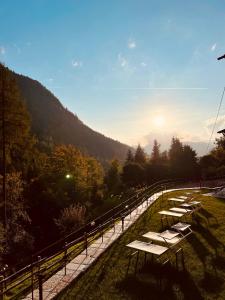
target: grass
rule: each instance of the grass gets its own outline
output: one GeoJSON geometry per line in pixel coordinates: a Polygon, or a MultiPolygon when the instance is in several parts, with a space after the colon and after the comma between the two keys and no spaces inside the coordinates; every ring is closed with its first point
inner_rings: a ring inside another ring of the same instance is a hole
{"type": "MultiPolygon", "coordinates": [[[[203,196],[199,193],[198,197],[204,205],[204,209],[198,212],[192,224],[193,233],[181,245],[184,251],[185,259],[185,270],[180,269],[178,271],[173,264],[169,267],[165,268],[163,272],[164,278],[161,288],[158,286],[159,278],[160,264],[149,261],[144,265],[144,256],[140,255],[137,275],[134,274],[135,262],[135,257],[128,275],[126,273],[128,262],[128,256],[131,250],[124,246],[135,239],[144,239],[140,236],[149,230],[158,231],[162,230],[160,217],[157,213],[159,207],[153,207],[146,212],[125,234],[116,241],[83,276],[76,280],[65,290],[61,294],[57,296],[57,300],[66,299],[156,299],[225,299],[225,256],[224,252],[225,236],[225,228],[224,217],[225,201],[209,196],[203,196]]],[[[164,209],[168,202],[166,198],[172,196],[177,196],[185,193],[183,191],[169,193],[163,197],[164,209]]],[[[174,262],[174,255],[170,255],[170,259],[174,262]]],[[[162,260],[168,259],[166,255],[162,260]]]]}

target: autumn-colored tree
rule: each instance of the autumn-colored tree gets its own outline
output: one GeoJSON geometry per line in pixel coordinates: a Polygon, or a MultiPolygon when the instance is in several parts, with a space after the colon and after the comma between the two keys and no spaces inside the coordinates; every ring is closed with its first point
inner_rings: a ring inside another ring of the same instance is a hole
{"type": "MultiPolygon", "coordinates": [[[[0,117],[1,130],[0,139],[0,148],[3,149],[3,135],[5,139],[6,167],[7,172],[15,171],[19,171],[26,175],[29,167],[32,163],[33,159],[33,147],[36,141],[30,132],[30,118],[24,102],[21,96],[15,79],[12,74],[7,68],[0,64],[0,88],[1,94],[0,117]]],[[[2,162],[3,156],[2,157],[2,150],[0,153],[0,166],[3,166],[2,162]]]]}
{"type": "MultiPolygon", "coordinates": [[[[33,245],[33,238],[27,230],[27,228],[31,221],[27,213],[24,195],[24,184],[21,178],[21,174],[17,172],[7,174],[6,181],[7,200],[6,211],[6,228],[4,234],[4,248],[4,254],[8,259],[7,261],[11,263],[15,262],[18,258],[26,254],[32,249],[33,245]]],[[[2,192],[2,176],[1,179],[0,189],[2,192]]]]}
{"type": "Polygon", "coordinates": [[[73,204],[68,207],[63,209],[61,212],[60,217],[57,219],[55,219],[55,222],[59,229],[62,235],[63,234],[68,234],[75,230],[80,226],[84,224],[85,220],[85,216],[86,210],[85,206],[83,206],[79,204],[73,204]]]}

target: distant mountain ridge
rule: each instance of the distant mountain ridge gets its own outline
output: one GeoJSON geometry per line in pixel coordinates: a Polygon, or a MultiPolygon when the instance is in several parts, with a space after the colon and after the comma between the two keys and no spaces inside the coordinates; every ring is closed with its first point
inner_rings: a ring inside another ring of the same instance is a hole
{"type": "Polygon", "coordinates": [[[64,107],[58,99],[47,89],[39,82],[28,77],[14,73],[14,75],[17,81],[28,110],[31,116],[32,131],[36,134],[39,139],[50,138],[57,144],[72,144],[88,154],[93,156],[102,161],[109,160],[116,158],[120,160],[124,160],[127,152],[130,147],[126,145],[105,136],[93,130],[86,125],[75,115],[64,107]]]}

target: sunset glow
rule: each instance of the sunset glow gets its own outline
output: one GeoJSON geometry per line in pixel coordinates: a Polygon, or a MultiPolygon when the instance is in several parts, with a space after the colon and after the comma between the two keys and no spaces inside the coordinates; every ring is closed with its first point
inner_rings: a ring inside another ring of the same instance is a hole
{"type": "Polygon", "coordinates": [[[159,116],[155,116],[153,119],[153,122],[154,126],[159,127],[163,127],[165,124],[165,120],[164,116],[160,115],[157,115],[159,116]]]}

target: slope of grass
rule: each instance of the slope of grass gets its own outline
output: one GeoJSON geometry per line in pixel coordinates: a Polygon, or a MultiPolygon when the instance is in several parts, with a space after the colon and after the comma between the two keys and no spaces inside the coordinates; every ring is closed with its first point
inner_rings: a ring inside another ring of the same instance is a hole
{"type": "MultiPolygon", "coordinates": [[[[225,255],[224,251],[225,237],[225,228],[224,217],[225,201],[209,196],[202,196],[199,192],[198,197],[204,205],[204,209],[199,212],[191,223],[194,232],[181,244],[184,251],[185,261],[185,270],[175,268],[174,264],[163,271],[164,279],[160,289],[159,284],[158,276],[160,269],[160,263],[155,263],[149,260],[144,265],[144,256],[140,255],[137,275],[134,274],[135,262],[135,256],[128,275],[126,274],[128,263],[128,256],[131,250],[124,246],[135,239],[144,240],[141,235],[150,230],[155,231],[161,231],[162,227],[158,213],[159,207],[151,208],[109,249],[100,257],[96,264],[91,267],[82,277],[76,280],[65,290],[56,299],[148,299],[225,299],[225,255]]],[[[163,197],[164,209],[168,204],[167,197],[184,194],[184,191],[170,193],[163,197]]],[[[170,260],[174,262],[175,255],[170,254],[170,260]]],[[[166,255],[162,260],[168,259],[166,255]]]]}

